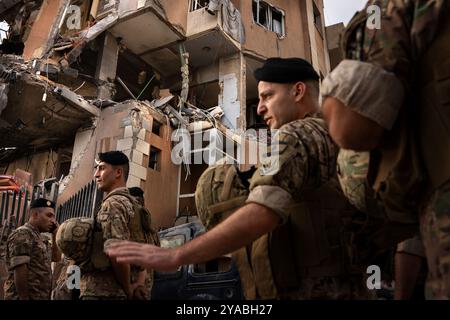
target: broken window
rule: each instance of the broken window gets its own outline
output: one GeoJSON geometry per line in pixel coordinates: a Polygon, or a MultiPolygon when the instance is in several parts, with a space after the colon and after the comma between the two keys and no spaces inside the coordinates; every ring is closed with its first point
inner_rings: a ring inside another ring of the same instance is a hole
{"type": "Polygon", "coordinates": [[[314,24],[322,37],[323,34],[323,30],[322,19],[321,14],[318,8],[314,2],[313,3],[313,10],[314,20],[314,24]]]}
{"type": "Polygon", "coordinates": [[[284,16],[283,12],[275,8],[272,8],[272,31],[276,33],[281,36],[284,36],[285,33],[284,28],[284,16]]]}
{"type": "Polygon", "coordinates": [[[263,1],[259,0],[253,0],[252,8],[253,14],[253,21],[259,25],[270,31],[274,32],[280,37],[285,37],[285,16],[284,12],[280,9],[278,9],[263,1]]]}
{"type": "Polygon", "coordinates": [[[149,160],[149,168],[156,171],[161,171],[161,150],[153,146],[151,146],[149,160]]]}
{"type": "Polygon", "coordinates": [[[153,119],[152,128],[152,133],[156,135],[160,136],[161,132],[161,123],[160,123],[157,121],[153,119]]]}
{"type": "Polygon", "coordinates": [[[191,0],[190,3],[190,12],[198,10],[208,6],[209,2],[209,0],[191,0]]]}

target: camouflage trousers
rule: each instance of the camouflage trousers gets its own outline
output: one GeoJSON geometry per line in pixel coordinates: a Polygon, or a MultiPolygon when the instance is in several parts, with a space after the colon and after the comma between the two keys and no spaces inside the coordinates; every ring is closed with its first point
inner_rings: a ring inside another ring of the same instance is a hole
{"type": "Polygon", "coordinates": [[[428,268],[429,269],[425,293],[426,299],[450,299],[450,181],[446,185],[435,192],[426,207],[421,216],[421,234],[424,245],[427,258],[428,268]]]}

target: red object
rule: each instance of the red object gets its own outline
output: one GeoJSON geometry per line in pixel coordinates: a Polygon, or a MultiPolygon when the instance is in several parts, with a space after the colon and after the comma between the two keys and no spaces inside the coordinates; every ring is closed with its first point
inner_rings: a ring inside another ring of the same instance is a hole
{"type": "Polygon", "coordinates": [[[4,175],[0,175],[0,191],[14,191],[18,192],[20,191],[20,187],[18,183],[16,181],[14,176],[4,175]]]}

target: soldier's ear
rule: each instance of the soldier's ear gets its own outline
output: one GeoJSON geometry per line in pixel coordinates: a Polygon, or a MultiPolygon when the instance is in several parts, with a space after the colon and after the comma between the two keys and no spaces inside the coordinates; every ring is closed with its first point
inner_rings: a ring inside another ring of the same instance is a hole
{"type": "Polygon", "coordinates": [[[296,82],[294,86],[294,92],[295,100],[298,101],[302,99],[305,94],[306,90],[306,86],[304,82],[296,82]]]}
{"type": "Polygon", "coordinates": [[[116,166],[116,176],[119,177],[124,175],[124,171],[122,167],[118,166],[117,168],[116,166]]]}

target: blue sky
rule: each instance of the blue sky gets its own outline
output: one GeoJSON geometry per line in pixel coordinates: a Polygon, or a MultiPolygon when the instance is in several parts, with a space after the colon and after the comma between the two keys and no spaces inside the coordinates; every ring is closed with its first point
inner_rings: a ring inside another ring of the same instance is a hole
{"type": "Polygon", "coordinates": [[[327,26],[341,22],[344,22],[344,25],[348,23],[355,13],[363,8],[367,2],[367,0],[324,0],[325,21],[325,25],[327,26]]]}

